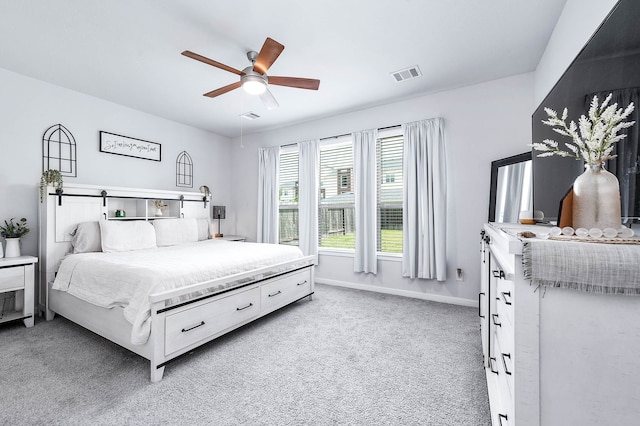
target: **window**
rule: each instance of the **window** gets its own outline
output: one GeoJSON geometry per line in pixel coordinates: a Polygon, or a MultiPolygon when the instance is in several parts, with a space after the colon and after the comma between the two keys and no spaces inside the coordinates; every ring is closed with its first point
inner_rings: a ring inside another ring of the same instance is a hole
{"type": "Polygon", "coordinates": [[[299,245],[298,210],[298,159],[299,155],[297,150],[289,150],[280,152],[279,179],[279,243],[289,245],[299,245]]]}
{"type": "Polygon", "coordinates": [[[403,215],[402,208],[403,186],[402,170],[403,136],[399,134],[379,137],[377,144],[377,240],[377,251],[391,253],[402,253],[402,225],[403,215]]]}
{"type": "Polygon", "coordinates": [[[319,231],[319,247],[326,248],[334,248],[355,249],[355,205],[353,172],[353,149],[351,139],[322,145],[320,151],[320,170],[319,231]]]}

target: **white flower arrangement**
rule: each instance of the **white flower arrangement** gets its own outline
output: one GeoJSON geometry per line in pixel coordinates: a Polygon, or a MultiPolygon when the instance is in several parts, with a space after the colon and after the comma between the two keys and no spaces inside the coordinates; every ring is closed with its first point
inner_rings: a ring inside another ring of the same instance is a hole
{"type": "Polygon", "coordinates": [[[567,127],[566,120],[569,112],[566,107],[562,114],[562,118],[558,118],[556,111],[549,108],[544,108],[549,118],[541,122],[552,127],[554,131],[564,136],[572,138],[573,143],[563,143],[570,151],[561,150],[557,141],[547,139],[542,142],[530,144],[533,149],[542,152],[538,157],[546,157],[554,155],[582,160],[591,165],[601,165],[604,161],[616,157],[612,154],[614,147],[614,143],[626,137],[626,135],[617,135],[620,130],[631,127],[636,121],[624,121],[634,109],[634,104],[630,103],[625,110],[617,108],[617,103],[608,105],[613,94],[609,94],[600,107],[597,96],[593,97],[588,114],[588,118],[582,115],[577,124],[572,120],[567,127]]]}
{"type": "Polygon", "coordinates": [[[154,206],[158,209],[160,209],[167,206],[167,204],[162,200],[154,200],[153,202],[154,206]]]}

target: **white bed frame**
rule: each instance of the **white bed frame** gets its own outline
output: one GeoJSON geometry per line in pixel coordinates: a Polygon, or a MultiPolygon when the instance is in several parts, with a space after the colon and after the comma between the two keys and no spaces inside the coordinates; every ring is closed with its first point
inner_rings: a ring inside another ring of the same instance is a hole
{"type": "Polygon", "coordinates": [[[151,295],[151,334],[145,345],[133,345],[130,340],[132,325],[125,320],[122,308],[107,309],[88,303],[65,292],[53,290],[51,286],[61,260],[71,249],[69,232],[80,222],[102,220],[123,220],[114,218],[114,210],[121,209],[127,210],[128,220],[162,220],[153,217],[152,200],[163,199],[168,205],[168,214],[173,217],[209,217],[210,203],[201,193],[165,191],[80,185],[65,185],[63,195],[56,195],[53,187],[49,187],[40,209],[39,274],[39,286],[38,303],[40,311],[44,312],[47,320],[52,320],[56,313],[149,360],[152,382],[161,381],[165,366],[171,360],[199,346],[267,314],[306,297],[311,298],[314,291],[314,256],[308,257],[151,295]],[[219,288],[222,283],[228,288],[191,301],[171,304],[170,300],[209,288],[219,288]]]}

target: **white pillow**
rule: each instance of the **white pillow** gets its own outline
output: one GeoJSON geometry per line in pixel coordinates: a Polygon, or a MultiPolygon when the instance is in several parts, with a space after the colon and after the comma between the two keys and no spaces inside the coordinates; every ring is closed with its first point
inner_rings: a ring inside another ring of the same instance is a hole
{"type": "Polygon", "coordinates": [[[195,218],[186,218],[184,219],[157,219],[153,221],[153,226],[155,229],[156,242],[159,247],[168,246],[198,241],[198,226],[195,218]]]}
{"type": "Polygon", "coordinates": [[[198,241],[206,240],[211,238],[210,226],[210,220],[207,218],[197,218],[196,221],[197,221],[198,233],[198,241]]]}
{"type": "Polygon", "coordinates": [[[101,235],[99,223],[96,221],[91,222],[85,222],[79,223],[71,234],[73,236],[71,243],[73,247],[73,253],[98,252],[102,251],[101,240],[101,235]]]}
{"type": "Polygon", "coordinates": [[[107,252],[117,252],[128,251],[152,248],[156,248],[156,235],[153,227],[149,222],[137,220],[129,221],[106,221],[102,220],[100,224],[102,251],[107,252]]]}

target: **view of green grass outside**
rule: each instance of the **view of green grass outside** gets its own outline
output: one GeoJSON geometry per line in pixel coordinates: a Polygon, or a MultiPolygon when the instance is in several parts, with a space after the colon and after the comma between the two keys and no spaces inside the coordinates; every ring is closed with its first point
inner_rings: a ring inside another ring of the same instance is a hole
{"type": "MultiPolygon", "coordinates": [[[[381,252],[394,253],[402,253],[402,230],[389,230],[383,229],[381,232],[381,252]]],[[[338,235],[327,237],[325,237],[321,240],[320,247],[329,248],[348,248],[355,249],[355,233],[351,233],[346,235],[338,235]]]]}

